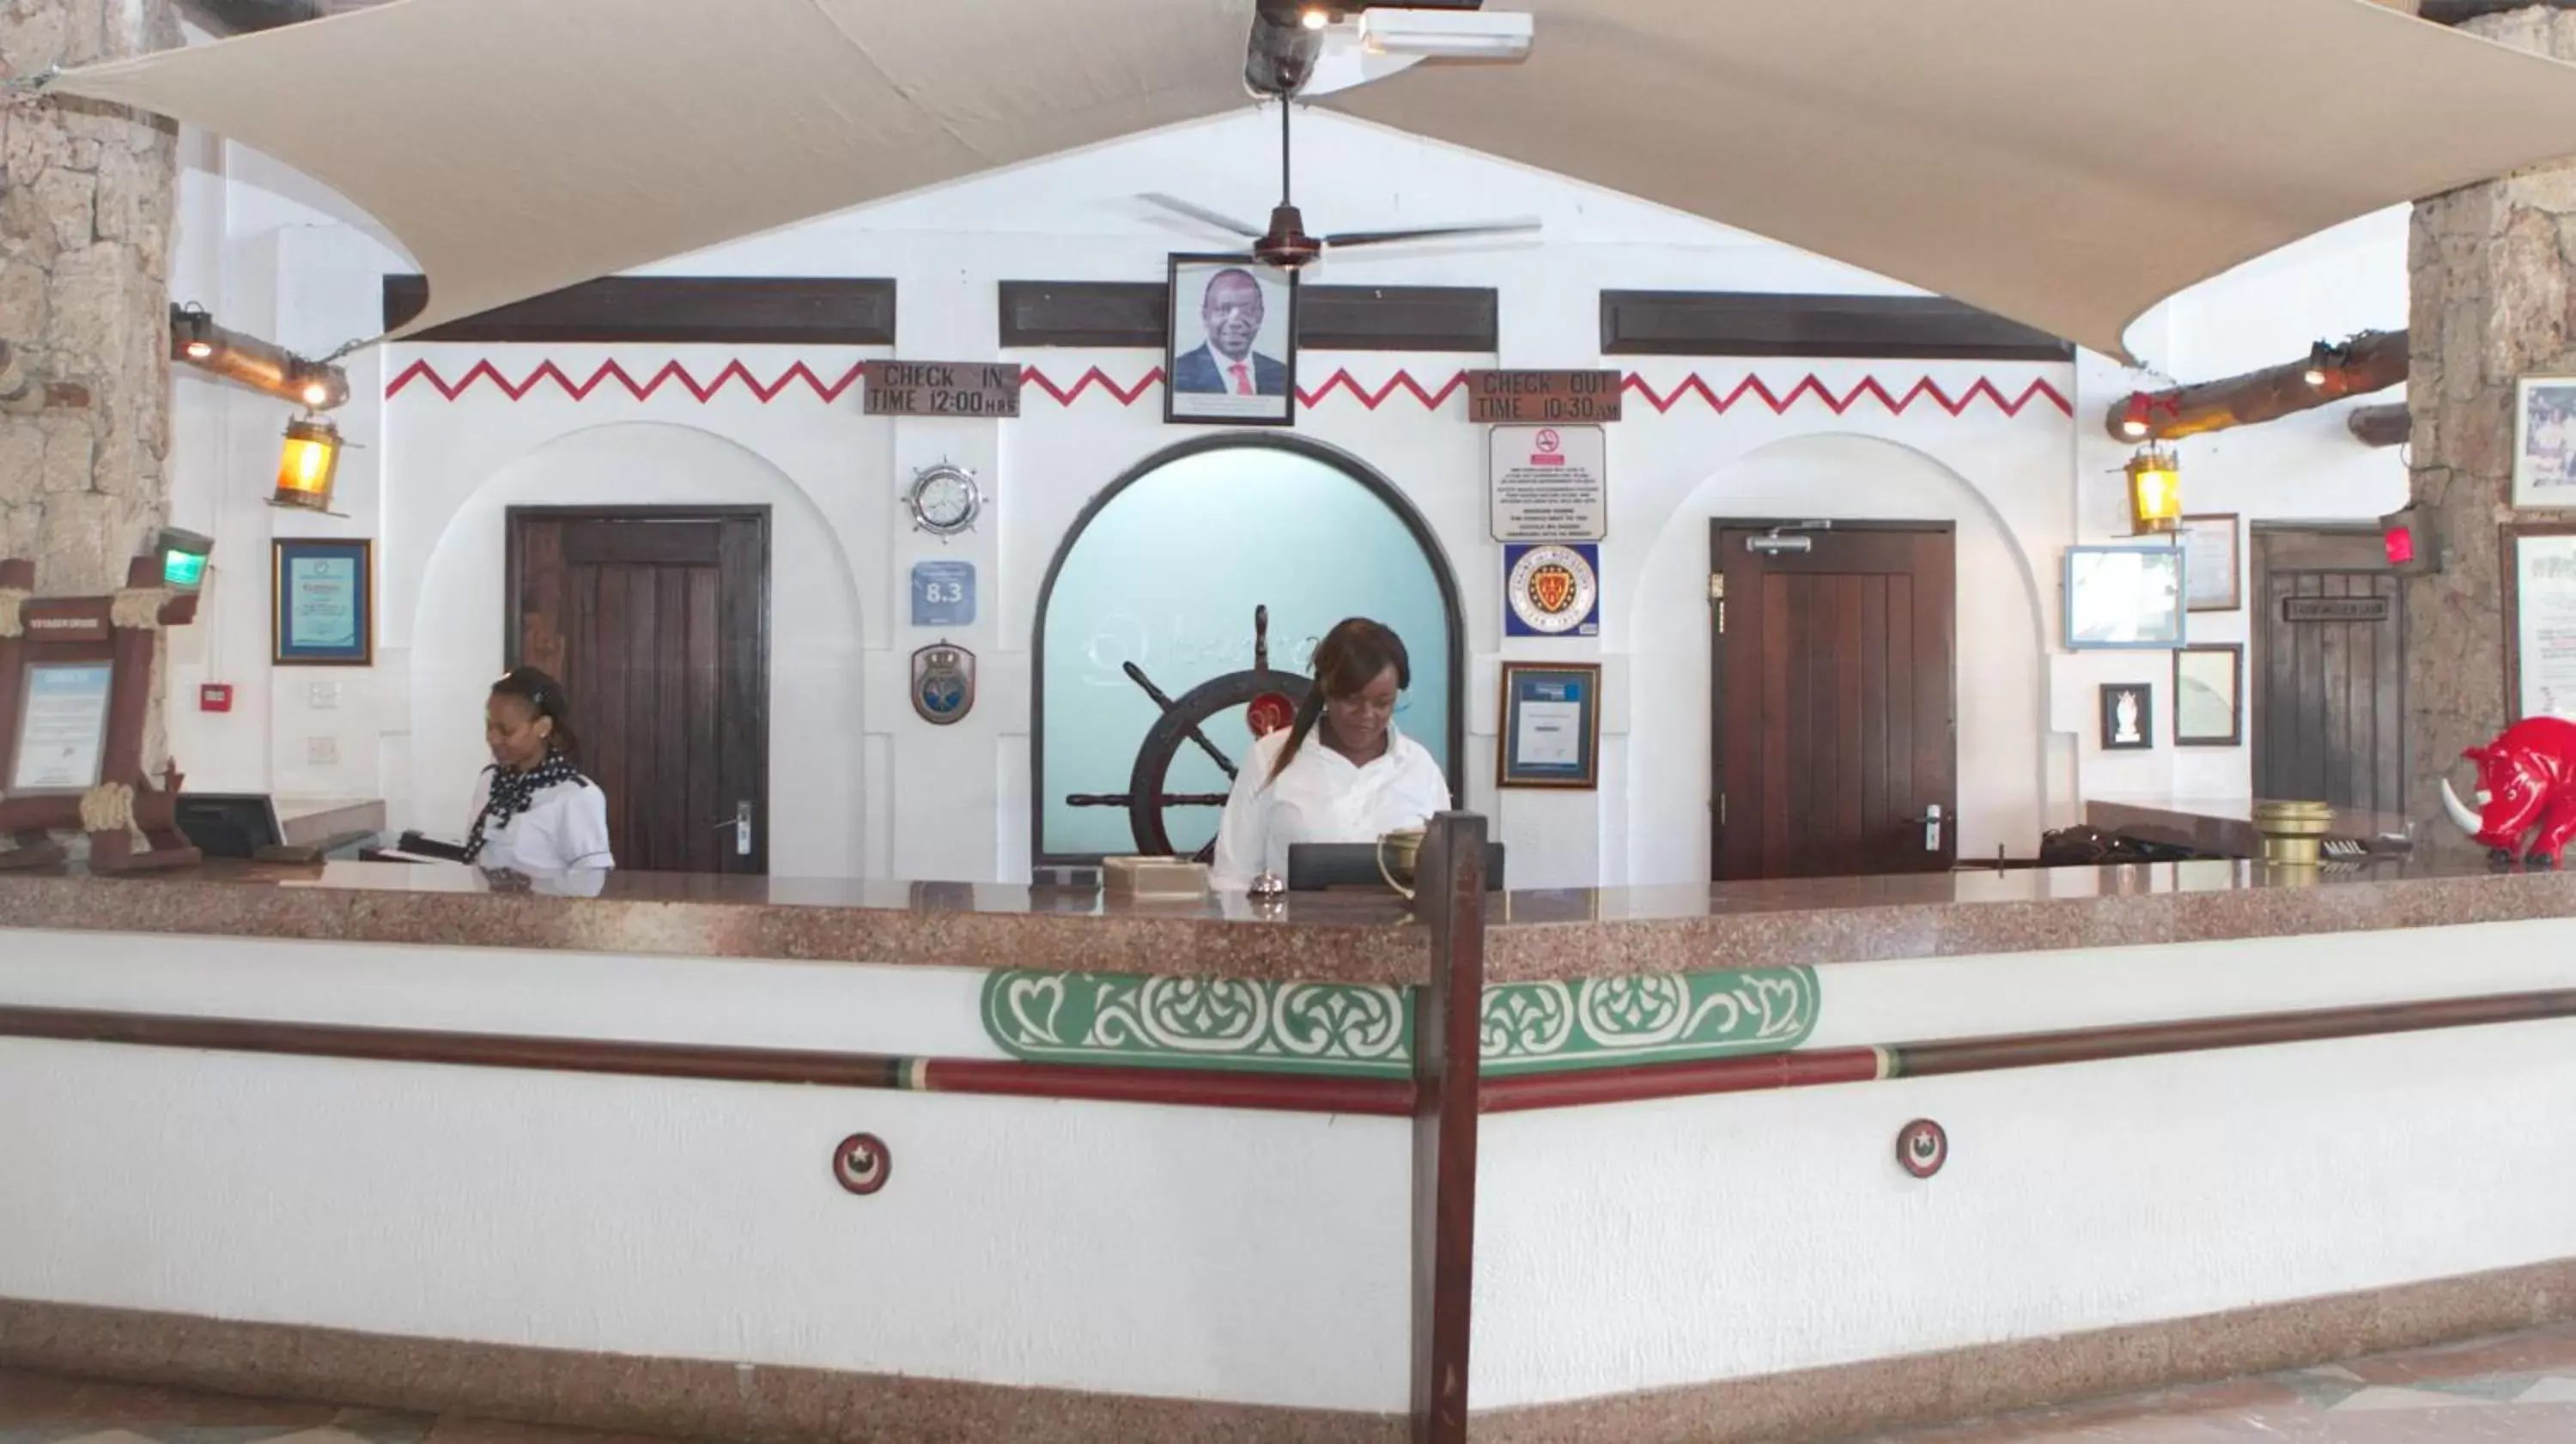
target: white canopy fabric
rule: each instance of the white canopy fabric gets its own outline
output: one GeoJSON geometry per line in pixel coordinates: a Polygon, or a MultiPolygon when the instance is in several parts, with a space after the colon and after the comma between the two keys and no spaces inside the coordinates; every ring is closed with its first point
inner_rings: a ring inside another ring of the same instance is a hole
{"type": "MultiPolygon", "coordinates": [[[[1534,53],[1521,65],[1427,64],[1321,100],[1329,108],[1660,202],[1962,300],[2117,357],[2127,323],[2174,291],[2312,232],[2373,210],[2576,153],[2576,69],[2352,0],[1518,0],[1537,17],[1534,53]]],[[[66,72],[53,88],[175,116],[279,158],[362,205],[400,239],[430,278],[431,304],[405,332],[867,201],[1242,106],[1247,0],[397,0],[322,21],[66,72]]]]}

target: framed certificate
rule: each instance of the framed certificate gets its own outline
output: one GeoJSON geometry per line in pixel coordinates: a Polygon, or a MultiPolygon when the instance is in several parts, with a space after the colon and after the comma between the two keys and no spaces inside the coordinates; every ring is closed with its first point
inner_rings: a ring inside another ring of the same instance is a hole
{"type": "Polygon", "coordinates": [[[2506,548],[2504,601],[2508,703],[2514,720],[2544,714],[2576,719],[2576,524],[2509,526],[2504,530],[2506,548]]]}
{"type": "Polygon", "coordinates": [[[1598,784],[1599,695],[1601,670],[1597,664],[1503,663],[1497,784],[1501,787],[1595,789],[1598,784]]]}
{"type": "Polygon", "coordinates": [[[2243,606],[2241,589],[2242,571],[2239,543],[2239,514],[2184,515],[2181,519],[2181,545],[2185,555],[2185,580],[2188,611],[2238,611],[2243,606]]]}
{"type": "Polygon", "coordinates": [[[114,676],[112,661],[36,662],[25,665],[19,713],[15,725],[7,788],[9,796],[84,794],[102,781],[114,676]]]}
{"type": "Polygon", "coordinates": [[[2183,645],[2186,630],[2184,552],[2171,545],[2073,546],[2065,552],[2063,588],[2064,638],[2067,650],[2167,650],[2183,645]]]}
{"type": "Polygon", "coordinates": [[[272,589],[272,660],[275,665],[372,666],[372,556],[370,540],[280,539],[273,540],[272,589]]]}

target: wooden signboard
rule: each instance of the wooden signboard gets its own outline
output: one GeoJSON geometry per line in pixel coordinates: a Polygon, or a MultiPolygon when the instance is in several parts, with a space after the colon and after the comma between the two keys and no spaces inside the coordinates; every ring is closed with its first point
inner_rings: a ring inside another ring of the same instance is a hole
{"type": "MultiPolygon", "coordinates": [[[[0,871],[55,865],[66,856],[49,836],[56,831],[89,831],[91,870],[110,873],[194,865],[200,856],[176,829],[175,806],[182,779],[173,767],[157,789],[143,773],[141,757],[158,628],[193,621],[197,595],[163,593],[157,611],[145,625],[119,625],[118,597],[28,600],[17,608],[15,635],[0,636],[0,829],[16,846],[0,853],[0,871]],[[130,794],[130,823],[90,829],[84,803],[130,794]]],[[[146,600],[161,584],[162,560],[147,555],[129,564],[127,591],[146,600]]],[[[0,561],[0,591],[32,592],[36,575],[31,561],[0,561]]]]}
{"type": "Polygon", "coordinates": [[[2327,623],[2378,622],[2387,620],[2392,604],[2389,597],[2338,597],[2292,596],[2283,599],[2283,619],[2292,623],[2327,623]]]}
{"type": "Polygon", "coordinates": [[[1624,377],[1617,369],[1592,370],[1470,370],[1464,374],[1472,423],[1522,424],[1615,422],[1620,419],[1624,377]]]}
{"type": "Polygon", "coordinates": [[[987,419],[1019,417],[1022,368],[1016,364],[887,360],[864,362],[863,414],[987,419]]]}

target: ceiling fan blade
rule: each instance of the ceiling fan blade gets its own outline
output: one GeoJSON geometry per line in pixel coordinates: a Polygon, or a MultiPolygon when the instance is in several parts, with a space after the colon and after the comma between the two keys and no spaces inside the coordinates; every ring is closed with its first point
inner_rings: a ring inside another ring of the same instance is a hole
{"type": "Polygon", "coordinates": [[[1446,237],[1531,233],[1542,229],[1542,223],[1534,219],[1340,233],[1324,237],[1325,244],[1330,248],[1391,243],[1446,237]]]}
{"type": "Polygon", "coordinates": [[[1265,234],[1262,229],[1172,196],[1158,193],[1145,193],[1140,199],[1176,212],[1215,228],[1240,235],[1248,240],[1258,240],[1265,234]]]}

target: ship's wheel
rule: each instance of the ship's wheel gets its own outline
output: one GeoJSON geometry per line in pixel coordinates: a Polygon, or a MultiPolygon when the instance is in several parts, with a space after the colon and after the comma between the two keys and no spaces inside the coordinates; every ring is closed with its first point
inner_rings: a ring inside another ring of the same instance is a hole
{"type": "MultiPolygon", "coordinates": [[[[1268,656],[1266,605],[1255,610],[1255,656],[1253,668],[1217,676],[1172,699],[1133,661],[1122,664],[1125,674],[1154,700],[1163,713],[1146,733],[1133,765],[1128,790],[1122,794],[1072,794],[1066,800],[1075,807],[1124,807],[1128,811],[1139,855],[1168,857],[1174,853],[1164,814],[1172,807],[1224,807],[1227,793],[1166,793],[1167,776],[1185,740],[1212,759],[1230,781],[1238,775],[1235,763],[1206,733],[1204,724],[1232,708],[1243,705],[1253,739],[1291,724],[1312,683],[1305,676],[1271,669],[1268,656]]],[[[1214,850],[1213,838],[1193,856],[1207,862],[1214,850]]]]}

